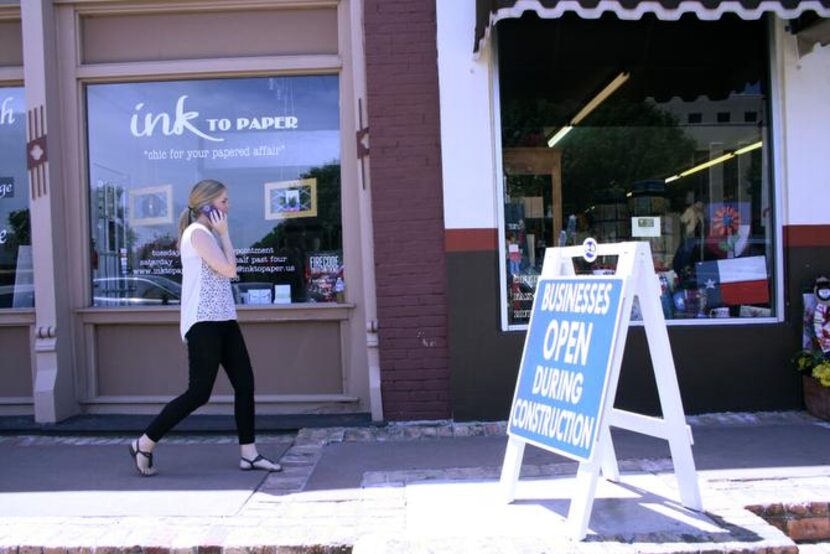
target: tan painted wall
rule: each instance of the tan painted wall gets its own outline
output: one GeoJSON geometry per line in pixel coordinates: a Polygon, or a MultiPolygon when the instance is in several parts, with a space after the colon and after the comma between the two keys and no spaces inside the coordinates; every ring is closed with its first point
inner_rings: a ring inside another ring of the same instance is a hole
{"type": "MultiPolygon", "coordinates": [[[[353,65],[352,44],[361,42],[362,24],[355,16],[360,0],[247,0],[244,4],[228,0],[99,2],[62,0],[54,4],[57,57],[53,70],[60,84],[60,98],[46,109],[60,113],[62,125],[52,133],[61,148],[50,150],[50,160],[60,159],[61,172],[50,174],[50,189],[61,191],[66,200],[56,224],[66,241],[66,266],[60,286],[69,292],[69,307],[55,306],[71,323],[60,328],[60,339],[72,341],[74,390],[53,391],[55,396],[70,394],[87,413],[152,413],[187,385],[186,353],[178,335],[178,309],[172,308],[90,309],[89,219],[84,89],[85,83],[200,78],[226,78],[296,74],[337,74],[340,78],[341,120],[341,165],[346,305],[239,306],[239,316],[255,368],[259,413],[370,412],[366,319],[363,280],[364,268],[374,264],[364,255],[360,208],[368,191],[360,185],[355,143],[357,94],[364,82],[353,65]]],[[[32,346],[19,346],[20,333],[0,326],[0,341],[15,343],[15,366],[31,366],[32,346]]],[[[230,385],[220,376],[208,413],[232,413],[230,385]]],[[[0,67],[0,78],[17,75],[9,69],[0,67]]],[[[7,412],[0,397],[0,414],[7,412]]],[[[0,17],[0,26],[13,18],[0,17]]]]}
{"type": "Polygon", "coordinates": [[[81,16],[82,62],[88,64],[156,60],[286,55],[338,54],[337,10],[333,8],[311,9],[274,9],[243,12],[163,13],[133,15],[81,16]]]}
{"type": "MultiPolygon", "coordinates": [[[[349,43],[351,30],[347,2],[251,2],[243,9],[234,9],[235,3],[174,4],[153,13],[139,2],[99,8],[94,2],[78,6],[76,28],[67,12],[60,16],[65,52],[78,52],[76,61],[65,60],[64,67],[78,66],[76,73],[63,76],[68,89],[75,89],[65,106],[81,105],[83,82],[93,81],[174,78],[336,73],[341,77],[341,160],[344,248],[348,288],[347,307],[296,305],[286,308],[237,308],[256,375],[259,411],[274,413],[304,411],[368,411],[367,364],[360,282],[362,278],[355,195],[358,189],[355,160],[353,98],[349,43]]],[[[89,296],[80,297],[79,356],[81,400],[89,411],[144,411],[184,390],[187,380],[186,352],[177,336],[178,310],[132,311],[87,309],[89,296]]],[[[78,177],[67,185],[80,191],[78,198],[86,199],[85,152],[81,146],[69,159],[78,177]]],[[[212,402],[214,411],[230,412],[231,386],[221,371],[212,402]]],[[[77,280],[88,288],[88,264],[83,260],[75,270],[77,280]]],[[[75,136],[83,137],[84,123],[80,109],[73,123],[75,136]]],[[[88,233],[86,225],[75,223],[81,249],[88,233]]],[[[84,199],[75,209],[86,222],[88,208],[84,199]]]]}
{"type": "MultiPolygon", "coordinates": [[[[249,324],[242,327],[255,375],[257,395],[320,394],[343,394],[341,366],[340,331],[338,322],[304,322],[277,324],[249,324]]],[[[97,395],[104,396],[176,395],[184,391],[187,385],[188,368],[186,347],[180,340],[177,325],[100,325],[95,328],[96,383],[97,395]]],[[[225,373],[221,371],[214,394],[233,394],[225,373]]]]}

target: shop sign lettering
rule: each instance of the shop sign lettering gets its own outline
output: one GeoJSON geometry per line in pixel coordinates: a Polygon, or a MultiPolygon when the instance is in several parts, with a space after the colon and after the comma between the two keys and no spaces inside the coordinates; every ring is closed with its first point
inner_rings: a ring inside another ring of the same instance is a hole
{"type": "Polygon", "coordinates": [[[165,136],[176,135],[182,135],[186,130],[204,139],[218,142],[224,139],[207,135],[190,123],[190,120],[200,117],[198,111],[185,111],[184,103],[189,95],[183,95],[178,98],[171,126],[171,115],[164,112],[155,115],[151,112],[144,113],[144,127],[139,130],[139,112],[144,108],[144,102],[135,105],[135,113],[131,116],[130,127],[132,135],[136,137],[147,136],[152,136],[157,125],[161,123],[161,131],[165,136]]]}
{"type": "Polygon", "coordinates": [[[339,271],[340,267],[339,256],[335,255],[321,255],[317,256],[309,256],[310,273],[335,273],[339,271]]]}
{"type": "Polygon", "coordinates": [[[10,177],[0,177],[0,199],[10,198],[14,198],[14,179],[10,177]]]}
{"type": "Polygon", "coordinates": [[[517,388],[510,414],[508,433],[541,447],[584,461],[590,459],[597,434],[607,379],[610,370],[622,297],[622,279],[561,278],[539,280],[517,384],[517,388]]]}
{"type": "MultiPolygon", "coordinates": [[[[258,130],[281,129],[296,129],[298,125],[298,118],[291,116],[265,116],[263,117],[256,117],[250,118],[242,117],[236,118],[235,130],[258,130]]],[[[225,125],[230,125],[230,119],[206,119],[212,131],[220,121],[225,125]]]]}
{"type": "Polygon", "coordinates": [[[130,119],[130,132],[135,137],[151,137],[158,128],[163,135],[168,136],[174,135],[179,136],[188,132],[207,140],[220,143],[226,139],[207,133],[213,133],[234,130],[238,131],[257,130],[297,129],[299,122],[297,117],[291,116],[272,116],[225,118],[204,118],[207,126],[207,131],[200,130],[192,121],[199,119],[200,111],[186,111],[185,102],[189,95],[182,95],[177,99],[174,113],[144,111],[144,102],[139,103],[135,106],[133,114],[130,119]]]}
{"type": "Polygon", "coordinates": [[[0,125],[9,125],[14,123],[15,121],[12,105],[13,97],[6,97],[0,105],[0,125]]]}

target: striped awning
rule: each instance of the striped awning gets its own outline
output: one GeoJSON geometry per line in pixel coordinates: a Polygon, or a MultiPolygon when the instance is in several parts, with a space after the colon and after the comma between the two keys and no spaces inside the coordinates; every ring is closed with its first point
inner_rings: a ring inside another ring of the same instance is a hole
{"type": "Polygon", "coordinates": [[[558,18],[569,11],[585,19],[597,19],[607,13],[612,13],[623,20],[638,20],[646,14],[653,14],[658,20],[676,21],[685,14],[693,14],[701,20],[716,20],[728,13],[737,15],[743,19],[755,20],[770,12],[784,19],[794,19],[812,11],[819,17],[825,18],[830,17],[830,0],[623,0],[477,0],[477,7],[474,52],[478,52],[486,41],[492,26],[500,20],[519,17],[527,11],[535,12],[541,18],[558,18]]]}

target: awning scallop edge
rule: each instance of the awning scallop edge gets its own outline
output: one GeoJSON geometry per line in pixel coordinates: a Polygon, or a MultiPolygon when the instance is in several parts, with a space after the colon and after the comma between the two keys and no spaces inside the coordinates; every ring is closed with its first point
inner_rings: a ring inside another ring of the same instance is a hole
{"type": "Polygon", "coordinates": [[[520,17],[527,11],[535,12],[540,18],[554,19],[561,17],[566,13],[574,13],[585,19],[597,19],[609,12],[624,20],[638,20],[647,14],[652,14],[659,20],[676,21],[686,14],[693,14],[702,20],[718,20],[725,14],[734,14],[743,19],[756,20],[771,12],[783,19],[794,19],[808,12],[813,12],[818,16],[824,18],[830,17],[830,0],[728,0],[724,1],[714,0],[509,0],[477,0],[476,24],[474,50],[476,54],[481,51],[489,38],[490,29],[500,20],[520,17]]]}

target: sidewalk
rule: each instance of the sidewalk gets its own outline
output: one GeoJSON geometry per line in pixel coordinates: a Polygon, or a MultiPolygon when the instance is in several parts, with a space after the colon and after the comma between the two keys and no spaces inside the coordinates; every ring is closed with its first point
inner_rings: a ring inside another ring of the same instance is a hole
{"type": "MultiPolygon", "coordinates": [[[[500,500],[498,482],[506,440],[503,423],[417,423],[370,427],[306,429],[294,434],[263,436],[259,441],[264,454],[280,458],[285,471],[269,475],[235,470],[238,452],[234,436],[174,436],[160,444],[155,460],[161,474],[150,479],[138,477],[127,456],[128,437],[0,436],[0,554],[148,552],[163,553],[392,552],[396,553],[607,552],[752,552],[796,554],[800,547],[777,528],[746,508],[784,522],[785,511],[797,518],[789,526],[814,537],[830,530],[830,425],[800,413],[723,414],[689,417],[696,443],[693,447],[705,512],[695,513],[681,507],[666,442],[624,431],[613,432],[622,478],[618,485],[600,480],[587,539],[577,544],[565,539],[565,524],[577,464],[528,446],[515,502],[506,504],[500,500]]],[[[830,541],[801,547],[801,552],[830,552],[830,541]]]]}

